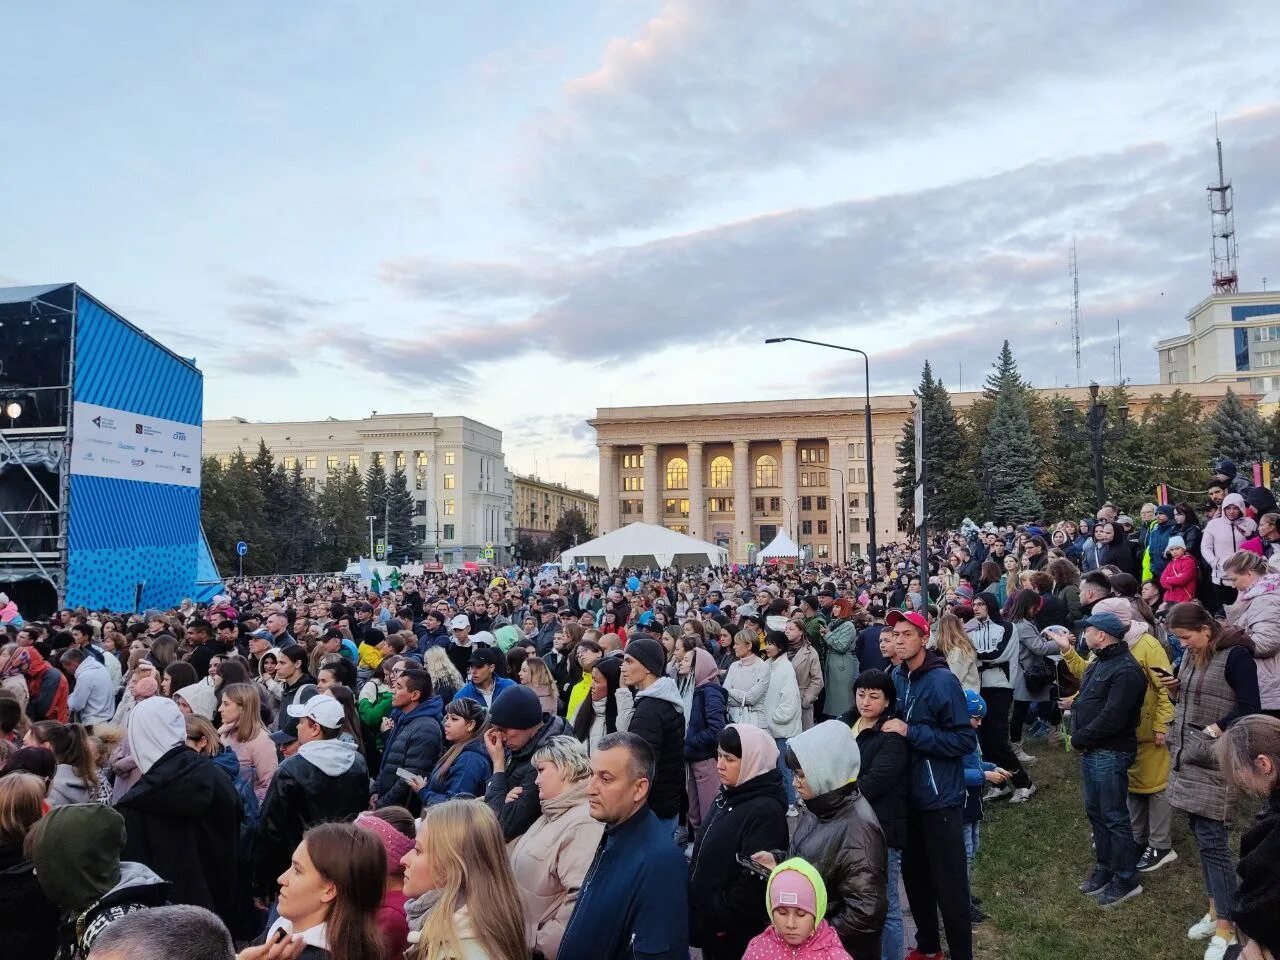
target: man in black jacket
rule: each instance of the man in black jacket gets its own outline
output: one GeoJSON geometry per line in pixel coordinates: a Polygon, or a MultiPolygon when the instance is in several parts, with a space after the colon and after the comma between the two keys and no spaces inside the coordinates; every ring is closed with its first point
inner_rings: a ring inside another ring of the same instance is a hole
{"type": "MultiPolygon", "coordinates": [[[[1091,876],[1080,885],[1080,891],[1097,898],[1099,905],[1106,909],[1143,891],[1136,877],[1137,847],[1134,843],[1127,805],[1129,769],[1137,753],[1136,733],[1146,690],[1146,677],[1124,641],[1125,625],[1112,613],[1097,613],[1083,620],[1086,643],[1095,656],[1084,671],[1079,692],[1072,706],[1072,747],[1080,752],[1085,809],[1092,828],[1096,860],[1091,876]]],[[[1065,654],[1070,645],[1071,635],[1061,627],[1052,634],[1065,654]]]]}
{"type": "Polygon", "coordinates": [[[422,669],[408,669],[392,682],[393,699],[391,716],[384,721],[386,736],[381,765],[375,786],[376,804],[378,808],[394,805],[407,807],[415,813],[419,805],[418,797],[396,773],[402,767],[425,779],[429,777],[441,753],[444,740],[442,726],[444,715],[441,698],[433,693],[430,676],[422,669]]]}
{"type": "Polygon", "coordinates": [[[537,771],[532,762],[533,755],[550,737],[572,733],[564,719],[544,712],[537,694],[529,686],[517,685],[506,689],[495,698],[489,716],[490,727],[485,734],[485,746],[493,765],[493,774],[486,789],[485,800],[499,820],[506,841],[510,841],[524,834],[541,814],[540,796],[536,782],[537,771]]]}
{"type": "Polygon", "coordinates": [[[295,703],[300,690],[304,685],[317,683],[315,679],[307,673],[305,665],[307,657],[306,651],[301,645],[293,644],[282,649],[277,668],[276,679],[284,683],[279,712],[276,717],[275,730],[284,729],[289,714],[288,708],[295,703]]]}
{"type": "Polygon", "coordinates": [[[684,780],[684,740],[685,732],[683,700],[673,680],[665,675],[665,652],[657,641],[643,636],[631,641],[626,648],[621,669],[621,682],[635,691],[634,709],[628,730],[645,741],[655,755],[655,773],[648,801],[655,815],[674,834],[683,800],[684,780]]]}
{"type": "Polygon", "coordinates": [[[263,801],[259,829],[253,844],[253,880],[255,891],[261,897],[275,896],[278,876],[286,869],[305,831],[317,823],[346,820],[368,807],[369,781],[367,766],[352,742],[340,739],[345,714],[342,705],[330,696],[314,696],[304,704],[290,705],[288,714],[298,720],[299,750],[280,764],[263,801]]]}
{"type": "Polygon", "coordinates": [[[187,660],[195,670],[198,678],[204,679],[207,675],[210,663],[214,656],[222,657],[231,651],[219,638],[214,638],[212,628],[206,620],[197,618],[190,621],[186,627],[187,642],[193,645],[193,649],[187,660]]]}

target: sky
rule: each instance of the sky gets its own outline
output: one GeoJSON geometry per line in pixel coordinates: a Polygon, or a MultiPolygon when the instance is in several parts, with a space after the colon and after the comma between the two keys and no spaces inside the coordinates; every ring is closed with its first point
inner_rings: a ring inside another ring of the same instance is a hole
{"type": "Polygon", "coordinates": [[[861,369],[842,354],[762,339],[786,334],[858,346],[870,353],[874,393],[910,391],[926,358],[951,389],[977,389],[1006,337],[1025,374],[1040,386],[1073,385],[1068,246],[1078,244],[1085,381],[1113,382],[1117,319],[1126,379],[1156,380],[1155,340],[1185,332],[1184,314],[1210,291],[1208,183],[1216,179],[1215,114],[1235,192],[1242,290],[1280,285],[1280,6],[1268,0],[1206,6],[1187,0],[1060,4],[1002,0],[785,0],[561,0],[551,3],[330,2],[183,4],[63,2],[0,9],[7,54],[0,61],[0,285],[74,281],[205,370],[205,416],[260,420],[346,418],[413,410],[469,416],[502,429],[509,468],[594,491],[598,482],[592,417],[597,407],[834,396],[862,391],[861,369]]]}

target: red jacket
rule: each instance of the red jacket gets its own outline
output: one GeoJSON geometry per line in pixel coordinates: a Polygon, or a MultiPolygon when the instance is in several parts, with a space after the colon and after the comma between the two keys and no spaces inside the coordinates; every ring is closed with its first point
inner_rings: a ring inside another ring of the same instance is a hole
{"type": "Polygon", "coordinates": [[[1198,573],[1197,562],[1188,554],[1184,553],[1181,557],[1170,560],[1160,575],[1160,583],[1164,591],[1164,599],[1170,603],[1190,602],[1196,598],[1198,573]]]}

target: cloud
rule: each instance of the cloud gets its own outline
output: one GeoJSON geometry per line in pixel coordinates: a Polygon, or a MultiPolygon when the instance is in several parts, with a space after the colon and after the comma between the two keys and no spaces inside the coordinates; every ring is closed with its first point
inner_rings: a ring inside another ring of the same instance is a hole
{"type": "Polygon", "coordinates": [[[942,7],[935,3],[833,2],[826,0],[668,0],[633,38],[610,41],[597,69],[566,84],[560,102],[529,124],[520,172],[521,206],[534,218],[573,235],[660,224],[670,214],[736,187],[742,178],[773,169],[802,167],[830,151],[860,151],[886,140],[924,137],[947,123],[1024,104],[1044,85],[1059,78],[1090,79],[1118,70],[1130,78],[1149,66],[1166,69],[1176,44],[1204,51],[1203,7],[1184,2],[1164,5],[1156,16],[1144,0],[1085,5],[1024,4],[1010,0],[960,0],[942,7]]]}
{"type": "MultiPolygon", "coordinates": [[[[955,336],[974,347],[965,369],[985,369],[1004,335],[1035,361],[1038,381],[1074,381],[1074,360],[1069,358],[1067,245],[1078,236],[1085,336],[1112,331],[1116,316],[1124,323],[1126,348],[1142,354],[1159,337],[1179,331],[1185,310],[1208,292],[1208,221],[1203,188],[1213,173],[1211,150],[1195,144],[1145,143],[1110,153],[1067,157],[931,189],[783,211],[639,244],[573,256],[483,262],[412,258],[385,263],[381,278],[435,315],[421,338],[398,345],[412,355],[435,356],[460,369],[537,352],[562,361],[614,363],[670,348],[705,348],[754,342],[763,336],[789,334],[823,339],[834,330],[860,344],[902,344],[885,350],[887,362],[912,354],[899,373],[910,384],[918,375],[921,345],[931,336],[955,336]],[[466,323],[448,322],[460,310],[472,315],[466,323]]],[[[1236,187],[1247,190],[1249,213],[1241,223],[1273,223],[1280,212],[1280,103],[1224,122],[1236,187]]],[[[1242,252],[1276,248],[1242,228],[1242,252]]],[[[1109,352],[1089,359],[1111,369],[1109,352]]]]}

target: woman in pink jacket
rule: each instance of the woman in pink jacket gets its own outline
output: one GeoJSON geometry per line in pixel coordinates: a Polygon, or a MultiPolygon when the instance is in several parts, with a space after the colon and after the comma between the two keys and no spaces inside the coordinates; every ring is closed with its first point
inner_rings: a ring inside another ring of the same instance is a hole
{"type": "Polygon", "coordinates": [[[1210,568],[1218,606],[1223,606],[1236,602],[1236,589],[1223,582],[1223,563],[1242,548],[1242,544],[1256,532],[1256,523],[1245,514],[1245,502],[1239,493],[1229,493],[1223,498],[1221,513],[1205,525],[1201,542],[1201,555],[1210,568]]]}
{"type": "Polygon", "coordinates": [[[1170,536],[1165,552],[1171,559],[1160,574],[1160,584],[1164,591],[1164,603],[1169,606],[1177,603],[1194,601],[1197,593],[1198,565],[1193,557],[1188,553],[1185,542],[1181,536],[1170,536]]]}
{"type": "Polygon", "coordinates": [[[221,742],[232,749],[239,761],[242,775],[254,784],[254,790],[259,802],[263,800],[277,767],[277,758],[275,746],[261,721],[258,687],[252,683],[238,683],[226,686],[222,691],[220,713],[223,723],[219,731],[221,742]]]}

